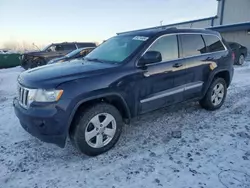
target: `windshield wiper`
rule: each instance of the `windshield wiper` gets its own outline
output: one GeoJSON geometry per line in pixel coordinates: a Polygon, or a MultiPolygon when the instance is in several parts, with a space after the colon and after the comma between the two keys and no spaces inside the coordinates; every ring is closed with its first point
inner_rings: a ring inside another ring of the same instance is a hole
{"type": "Polygon", "coordinates": [[[97,58],[92,58],[94,59],[88,58],[83,58],[88,61],[93,61],[102,63],[106,63],[105,62],[97,58]]]}

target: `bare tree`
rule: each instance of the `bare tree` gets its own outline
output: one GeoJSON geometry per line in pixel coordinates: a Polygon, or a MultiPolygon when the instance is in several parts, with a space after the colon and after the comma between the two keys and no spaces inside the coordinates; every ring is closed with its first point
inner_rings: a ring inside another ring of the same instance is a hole
{"type": "Polygon", "coordinates": [[[24,51],[35,50],[35,47],[31,44],[33,43],[29,43],[25,41],[20,42],[14,41],[8,41],[4,43],[3,46],[6,49],[17,51],[24,52],[24,51]]]}

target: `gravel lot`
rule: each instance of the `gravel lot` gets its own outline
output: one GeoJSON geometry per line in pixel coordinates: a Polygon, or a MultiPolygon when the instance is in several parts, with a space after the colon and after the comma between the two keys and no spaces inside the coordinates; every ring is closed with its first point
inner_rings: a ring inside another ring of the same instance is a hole
{"type": "Polygon", "coordinates": [[[115,148],[108,152],[97,157],[88,157],[80,153],[68,142],[66,148],[62,149],[50,144],[43,143],[31,136],[22,129],[13,111],[12,100],[16,93],[16,79],[19,73],[23,70],[19,67],[0,70],[0,188],[56,188],[101,187],[120,188],[124,187],[135,188],[145,187],[202,188],[250,188],[250,75],[250,62],[241,67],[235,67],[235,75],[224,106],[220,110],[213,112],[209,112],[199,107],[198,103],[187,103],[164,109],[148,114],[133,120],[131,125],[125,125],[121,138],[115,148]],[[182,133],[181,138],[177,138],[179,133],[182,133]]]}

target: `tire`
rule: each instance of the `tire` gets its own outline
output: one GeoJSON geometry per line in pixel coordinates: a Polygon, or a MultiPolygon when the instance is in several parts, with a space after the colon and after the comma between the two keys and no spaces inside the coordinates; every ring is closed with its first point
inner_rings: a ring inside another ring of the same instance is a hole
{"type": "Polygon", "coordinates": [[[245,61],[245,56],[242,54],[241,54],[238,60],[237,65],[243,65],[245,61]]]}
{"type": "Polygon", "coordinates": [[[28,70],[29,68],[29,64],[25,62],[25,63],[21,65],[25,70],[28,70]]]}
{"type": "Polygon", "coordinates": [[[70,138],[72,143],[83,153],[89,156],[95,156],[103,153],[111,149],[115,145],[119,138],[122,131],[122,127],[123,123],[122,117],[119,111],[113,106],[109,104],[105,103],[101,103],[94,105],[79,113],[73,123],[69,133],[70,138]]]}
{"type": "Polygon", "coordinates": [[[31,68],[33,68],[41,66],[46,65],[46,62],[44,58],[37,58],[33,63],[31,68]]]}
{"type": "Polygon", "coordinates": [[[199,101],[199,102],[201,106],[202,107],[207,110],[213,111],[218,109],[223,105],[226,98],[227,92],[227,85],[224,79],[222,78],[215,78],[208,89],[207,93],[206,94],[203,99],[199,101]]]}

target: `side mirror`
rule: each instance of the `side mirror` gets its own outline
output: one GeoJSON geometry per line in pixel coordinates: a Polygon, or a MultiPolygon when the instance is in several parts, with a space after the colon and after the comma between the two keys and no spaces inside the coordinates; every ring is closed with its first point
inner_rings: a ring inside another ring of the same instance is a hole
{"type": "Polygon", "coordinates": [[[160,62],[162,61],[162,56],[160,52],[156,51],[147,51],[140,59],[138,63],[139,66],[143,66],[149,64],[160,62]]]}
{"type": "Polygon", "coordinates": [[[48,52],[49,52],[53,51],[50,49],[45,50],[48,52]]]}

